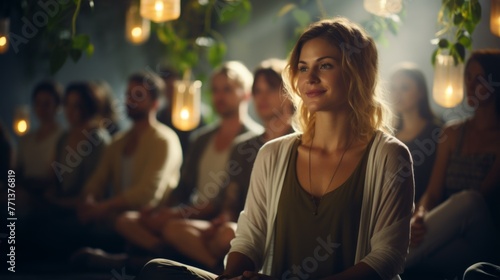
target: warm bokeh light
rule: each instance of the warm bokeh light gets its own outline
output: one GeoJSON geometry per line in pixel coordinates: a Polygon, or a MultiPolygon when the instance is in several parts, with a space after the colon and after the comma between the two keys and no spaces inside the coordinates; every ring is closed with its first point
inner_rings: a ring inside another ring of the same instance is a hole
{"type": "Polygon", "coordinates": [[[25,134],[27,131],[28,126],[26,120],[22,120],[18,121],[16,126],[16,130],[18,133],[19,134],[25,134]]]}
{"type": "Polygon", "coordinates": [[[9,47],[9,36],[8,38],[10,21],[8,18],[0,18],[0,54],[6,53],[9,47]]]}
{"type": "Polygon", "coordinates": [[[144,18],[151,20],[155,22],[163,22],[180,18],[180,13],[181,7],[180,0],[141,0],[140,14],[144,18]]]}
{"type": "Polygon", "coordinates": [[[141,17],[139,10],[139,5],[132,3],[129,7],[127,11],[126,18],[126,37],[128,41],[134,44],[141,44],[148,40],[150,33],[150,21],[147,19],[141,17]]]}
{"type": "Polygon", "coordinates": [[[365,10],[369,12],[378,16],[388,17],[389,16],[399,13],[402,9],[403,5],[402,0],[364,0],[364,6],[365,10]]]}
{"type": "Polygon", "coordinates": [[[187,108],[183,108],[180,113],[180,115],[181,119],[185,120],[189,119],[190,114],[189,113],[188,109],[187,108]]]}
{"type": "Polygon", "coordinates": [[[490,17],[490,32],[496,36],[500,37],[500,0],[491,0],[490,17]]]}
{"type": "Polygon", "coordinates": [[[142,35],[142,28],[138,27],[134,27],[131,32],[131,35],[134,37],[138,37],[142,35]]]}
{"type": "Polygon", "coordinates": [[[462,102],[464,94],[463,91],[463,75],[464,67],[463,63],[455,64],[453,57],[449,55],[437,55],[436,60],[434,78],[433,95],[434,99],[438,105],[447,108],[451,108],[456,106],[462,102]]]}
{"type": "Polygon", "coordinates": [[[17,107],[16,107],[13,120],[12,127],[16,135],[21,136],[25,134],[29,131],[30,126],[29,119],[29,106],[25,105],[21,105],[17,107]]]}
{"type": "Polygon", "coordinates": [[[198,127],[200,121],[201,99],[201,81],[192,81],[175,81],[175,89],[173,97],[172,120],[173,125],[179,130],[186,131],[192,130],[198,127]]]}
{"type": "Polygon", "coordinates": [[[154,5],[154,7],[157,13],[158,12],[163,12],[164,6],[163,2],[159,0],[157,0],[154,5]]]}

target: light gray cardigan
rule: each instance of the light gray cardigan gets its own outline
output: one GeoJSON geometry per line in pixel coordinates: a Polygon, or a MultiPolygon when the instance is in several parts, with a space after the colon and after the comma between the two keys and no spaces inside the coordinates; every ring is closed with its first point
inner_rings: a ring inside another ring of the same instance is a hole
{"type": "MultiPolygon", "coordinates": [[[[411,156],[405,145],[395,138],[379,131],[376,135],[370,150],[367,165],[355,262],[364,262],[375,270],[382,279],[400,279],[398,273],[402,273],[409,245],[410,219],[413,212],[414,181],[411,156]]],[[[236,236],[231,243],[231,252],[240,252],[253,260],[255,267],[268,276],[271,272],[274,244],[274,225],[281,191],[292,146],[299,134],[292,134],[271,141],[262,147],[257,156],[253,169],[248,193],[244,209],[240,214],[236,236]]]]}

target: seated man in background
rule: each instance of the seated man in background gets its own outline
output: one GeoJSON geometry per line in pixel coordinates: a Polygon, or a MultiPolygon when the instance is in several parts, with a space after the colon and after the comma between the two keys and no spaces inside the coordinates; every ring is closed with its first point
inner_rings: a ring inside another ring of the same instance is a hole
{"type": "Polygon", "coordinates": [[[268,141],[292,132],[291,119],[293,112],[293,106],[290,100],[284,95],[281,74],[287,62],[276,59],[270,59],[262,62],[254,73],[254,82],[252,88],[252,95],[257,113],[263,123],[265,130],[263,134],[251,138],[243,142],[239,141],[232,150],[228,164],[233,172],[229,174],[229,183],[224,191],[223,207],[218,216],[210,221],[190,219],[178,219],[170,220],[162,230],[162,236],[166,243],[170,244],[177,250],[190,259],[198,262],[208,269],[215,272],[222,269],[222,260],[229,250],[231,240],[235,237],[236,222],[240,213],[243,209],[250,180],[250,176],[257,153],[264,143],[268,141]]]}
{"type": "Polygon", "coordinates": [[[249,138],[262,132],[261,128],[246,115],[246,100],[248,99],[253,78],[251,73],[244,65],[238,62],[233,61],[226,63],[214,72],[211,79],[213,105],[220,118],[220,122],[203,127],[193,133],[193,140],[183,166],[181,181],[179,185],[169,198],[165,207],[137,212],[130,212],[121,217],[116,225],[119,232],[133,244],[148,251],[162,253],[165,243],[161,236],[161,231],[168,220],[184,218],[209,220],[217,215],[222,205],[221,194],[228,181],[226,166],[234,141],[238,135],[244,134],[249,138]]]}
{"type": "Polygon", "coordinates": [[[140,211],[128,211],[118,218],[115,225],[116,229],[132,246],[132,250],[127,252],[132,255],[148,255],[146,259],[142,257],[132,258],[125,254],[117,255],[109,255],[101,250],[87,249],[85,253],[86,262],[93,268],[118,268],[126,265],[131,268],[140,268],[152,256],[162,256],[166,253],[174,253],[170,244],[165,241],[162,236],[162,231],[169,220],[180,219],[199,219],[208,221],[217,216],[222,208],[223,189],[227,186],[229,180],[227,176],[229,172],[226,165],[232,148],[237,138],[242,141],[262,133],[262,128],[247,116],[246,108],[251,89],[253,78],[251,73],[241,62],[231,61],[216,69],[211,78],[212,96],[213,105],[220,121],[197,130],[193,132],[190,146],[186,159],[183,164],[179,186],[172,192],[167,201],[162,207],[145,207],[140,211]]]}
{"type": "Polygon", "coordinates": [[[99,165],[84,187],[84,201],[78,211],[79,220],[83,224],[97,225],[106,232],[110,231],[116,217],[127,210],[137,210],[147,206],[156,206],[176,187],[179,180],[182,161],[182,152],[178,137],[172,130],[156,120],[156,114],[158,106],[158,98],[164,89],[164,82],[154,73],[141,73],[132,74],[128,80],[128,86],[126,94],[126,102],[127,114],[133,123],[132,128],[126,132],[116,137],[105,152],[99,165]],[[110,195],[107,187],[111,183],[110,195]]]}

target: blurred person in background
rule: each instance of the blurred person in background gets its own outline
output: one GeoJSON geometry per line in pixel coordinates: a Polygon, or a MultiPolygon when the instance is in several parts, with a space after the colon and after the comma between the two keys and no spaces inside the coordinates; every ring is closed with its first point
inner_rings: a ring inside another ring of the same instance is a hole
{"type": "MultiPolygon", "coordinates": [[[[127,115],[133,122],[132,128],[116,136],[104,153],[98,165],[92,175],[85,183],[82,196],[83,201],[78,209],[78,217],[81,224],[87,227],[89,232],[95,232],[97,236],[115,235],[113,226],[117,217],[126,211],[137,210],[147,207],[155,207],[170,195],[171,191],[177,186],[179,180],[182,161],[182,152],[178,137],[174,131],[156,120],[156,114],[159,106],[158,101],[159,96],[163,94],[164,84],[160,77],[151,72],[139,72],[131,75],[128,79],[128,84],[126,94],[127,115]]],[[[105,243],[88,245],[109,245],[105,243]]]]}
{"type": "Polygon", "coordinates": [[[229,175],[229,183],[224,191],[222,211],[212,220],[178,219],[172,220],[166,224],[162,232],[163,239],[186,257],[198,262],[210,271],[221,272],[223,258],[227,253],[230,247],[230,241],[235,237],[236,222],[243,208],[250,180],[250,176],[257,153],[264,143],[271,140],[292,132],[291,119],[293,112],[293,106],[291,102],[283,92],[283,85],[281,74],[286,64],[284,60],[270,59],[262,62],[254,72],[254,82],[252,88],[252,96],[256,111],[263,123],[265,129],[264,133],[246,140],[235,145],[231,153],[228,164],[232,165],[235,172],[229,175]]]}
{"type": "Polygon", "coordinates": [[[500,191],[500,122],[500,67],[500,49],[474,50],[466,63],[464,76],[466,101],[474,110],[474,114],[469,118],[453,122],[444,127],[437,150],[436,159],[429,184],[411,220],[411,244],[406,266],[410,271],[427,272],[431,275],[442,277],[461,277],[468,266],[480,261],[489,261],[493,257],[498,258],[498,234],[500,191]],[[498,225],[495,231],[494,222],[498,225]]]}
{"type": "Polygon", "coordinates": [[[390,81],[390,91],[394,112],[396,116],[395,136],[405,144],[409,149],[412,155],[413,160],[415,184],[415,201],[418,202],[423,194],[430,178],[432,169],[435,159],[440,131],[440,123],[430,108],[428,89],[424,74],[414,65],[409,63],[405,63],[398,66],[391,76],[390,81]]]}
{"type": "Polygon", "coordinates": [[[57,142],[63,130],[61,126],[56,119],[57,112],[61,103],[62,87],[54,81],[47,80],[39,83],[35,87],[32,94],[33,109],[39,125],[36,129],[21,137],[19,141],[17,159],[17,181],[24,189],[31,193],[41,194],[45,191],[47,187],[53,183],[52,169],[50,165],[54,159],[55,151],[57,142]]]}

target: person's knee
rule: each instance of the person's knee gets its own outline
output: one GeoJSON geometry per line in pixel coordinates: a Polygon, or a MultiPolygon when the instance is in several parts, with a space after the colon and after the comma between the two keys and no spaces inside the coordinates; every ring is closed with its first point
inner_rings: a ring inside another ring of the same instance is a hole
{"type": "Polygon", "coordinates": [[[229,226],[224,225],[218,230],[217,235],[217,243],[219,248],[229,249],[231,240],[235,238],[235,233],[233,229],[229,226]]]}
{"type": "Polygon", "coordinates": [[[463,191],[455,195],[454,194],[453,200],[454,198],[455,203],[461,206],[460,208],[466,213],[470,213],[470,211],[481,210],[486,209],[486,206],[485,201],[481,194],[477,191],[467,190],[468,191],[463,191]]]}
{"type": "Polygon", "coordinates": [[[177,220],[171,220],[167,222],[166,222],[162,229],[161,230],[161,234],[166,242],[170,243],[176,240],[180,232],[181,232],[182,222],[181,222],[177,220]]]}

